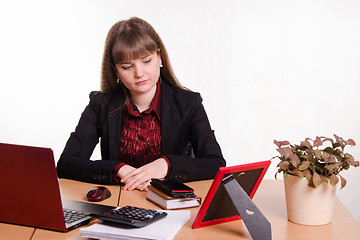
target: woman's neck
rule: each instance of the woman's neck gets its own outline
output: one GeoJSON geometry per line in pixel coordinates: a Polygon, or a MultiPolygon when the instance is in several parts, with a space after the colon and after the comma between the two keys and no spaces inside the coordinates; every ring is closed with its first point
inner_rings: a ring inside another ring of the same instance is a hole
{"type": "Polygon", "coordinates": [[[137,93],[135,94],[131,93],[131,100],[137,107],[140,112],[142,112],[150,108],[151,104],[152,101],[155,95],[157,87],[157,85],[156,85],[148,91],[144,93],[137,93]]]}

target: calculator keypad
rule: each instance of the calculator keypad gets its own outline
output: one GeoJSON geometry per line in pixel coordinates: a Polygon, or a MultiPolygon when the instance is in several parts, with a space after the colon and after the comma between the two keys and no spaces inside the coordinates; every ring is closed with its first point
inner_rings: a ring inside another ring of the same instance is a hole
{"type": "Polygon", "coordinates": [[[154,210],[131,206],[126,206],[121,208],[117,208],[105,214],[95,216],[95,217],[105,221],[109,221],[114,222],[125,224],[132,225],[136,227],[141,227],[145,226],[166,216],[167,214],[168,213],[158,210],[154,210]]]}
{"type": "Polygon", "coordinates": [[[125,207],[116,209],[107,214],[117,216],[122,216],[128,218],[135,219],[139,220],[144,221],[151,219],[163,213],[162,211],[153,210],[149,209],[140,208],[131,206],[127,206],[125,207]]]}

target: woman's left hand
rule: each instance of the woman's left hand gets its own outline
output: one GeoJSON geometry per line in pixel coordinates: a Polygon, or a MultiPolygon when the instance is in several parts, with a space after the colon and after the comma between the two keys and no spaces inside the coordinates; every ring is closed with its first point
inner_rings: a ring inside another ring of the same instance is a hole
{"type": "Polygon", "coordinates": [[[124,190],[131,190],[138,189],[144,191],[142,190],[147,190],[147,186],[150,185],[151,179],[154,178],[162,178],[166,177],[168,170],[168,166],[169,168],[167,161],[163,158],[159,158],[159,159],[135,169],[131,171],[127,174],[121,179],[121,182],[125,183],[124,190]]]}

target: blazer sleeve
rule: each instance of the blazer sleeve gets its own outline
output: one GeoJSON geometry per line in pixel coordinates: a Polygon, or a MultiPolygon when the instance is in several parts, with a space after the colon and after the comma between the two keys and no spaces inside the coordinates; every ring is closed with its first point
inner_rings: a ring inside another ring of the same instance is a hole
{"type": "Polygon", "coordinates": [[[90,102],[83,112],[76,128],[74,132],[72,132],[69,138],[57,164],[57,173],[59,178],[66,178],[81,181],[103,184],[115,184],[112,171],[117,163],[117,161],[89,160],[95,147],[99,142],[99,138],[102,137],[104,125],[106,118],[106,110],[103,109],[106,104],[106,99],[98,92],[92,92],[90,95],[90,102]]]}
{"type": "Polygon", "coordinates": [[[171,170],[167,177],[176,179],[183,182],[208,179],[214,178],[219,168],[225,166],[226,164],[222,154],[221,149],[215,137],[214,131],[212,130],[199,93],[193,93],[192,91],[191,97],[187,96],[187,100],[183,107],[179,100],[177,104],[182,120],[175,120],[179,125],[177,134],[178,136],[172,149],[181,148],[174,151],[178,154],[169,154],[165,155],[171,160],[171,170]],[[193,156],[189,156],[189,151],[193,151],[193,156]]]}

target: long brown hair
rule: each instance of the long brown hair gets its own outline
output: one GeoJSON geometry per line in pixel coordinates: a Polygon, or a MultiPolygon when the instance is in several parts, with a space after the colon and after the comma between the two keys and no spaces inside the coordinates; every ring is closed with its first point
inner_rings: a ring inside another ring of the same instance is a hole
{"type": "Polygon", "coordinates": [[[127,92],[124,86],[118,83],[118,79],[115,66],[117,64],[125,61],[139,58],[149,53],[153,53],[159,50],[163,66],[160,71],[161,79],[166,81],[175,86],[180,88],[184,88],[178,81],[173,72],[165,46],[157,33],[151,25],[144,20],[133,16],[132,18],[115,23],[111,28],[108,33],[105,43],[101,69],[101,90],[104,92],[112,92],[121,88],[128,97],[127,92]]]}

